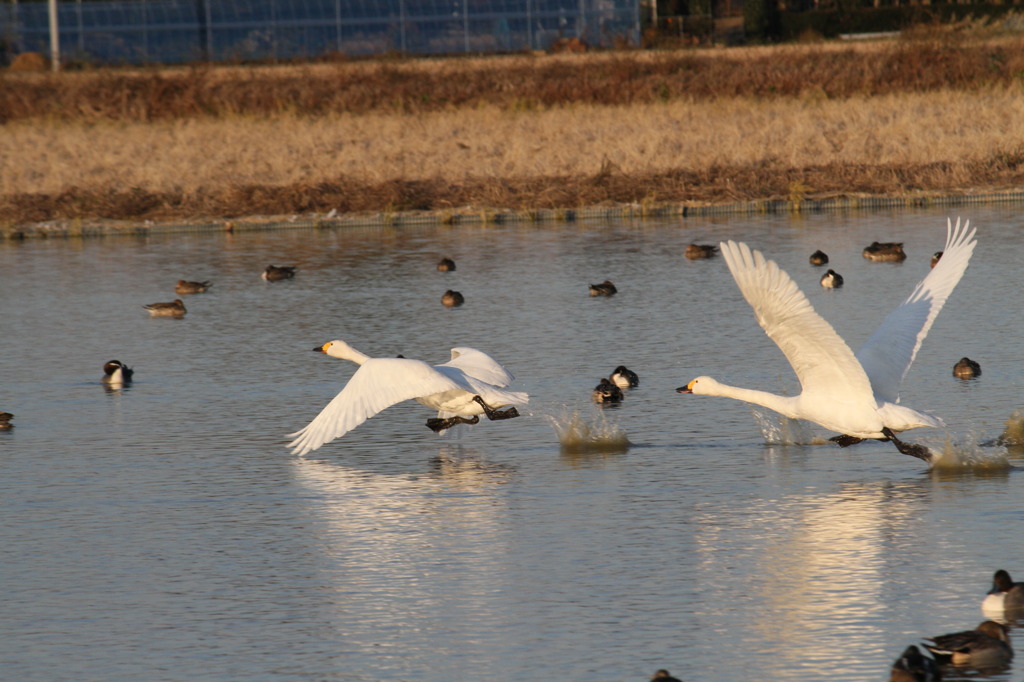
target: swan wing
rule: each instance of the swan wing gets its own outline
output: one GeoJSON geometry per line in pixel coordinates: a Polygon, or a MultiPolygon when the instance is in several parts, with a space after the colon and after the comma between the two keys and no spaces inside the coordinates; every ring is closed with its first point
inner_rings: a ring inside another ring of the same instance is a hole
{"type": "Polygon", "coordinates": [[[504,387],[510,385],[514,378],[512,374],[490,356],[483,352],[469,347],[456,347],[451,350],[451,360],[439,366],[451,367],[459,369],[467,375],[485,382],[494,386],[504,387]]]}
{"type": "Polygon", "coordinates": [[[436,371],[445,375],[457,386],[467,393],[480,396],[489,406],[494,407],[505,405],[524,405],[528,403],[528,394],[521,392],[507,390],[504,384],[496,385],[468,374],[462,369],[458,367],[453,367],[451,362],[433,367],[436,371]]]}
{"type": "Polygon", "coordinates": [[[502,386],[498,386],[482,381],[471,376],[467,376],[463,378],[471,392],[481,397],[490,407],[499,407],[505,405],[526,405],[530,401],[527,393],[508,390],[502,386]]]}
{"type": "Polygon", "coordinates": [[[785,355],[801,383],[805,397],[818,397],[845,402],[872,398],[871,387],[867,376],[848,345],[814,309],[792,279],[774,261],[766,260],[761,252],[751,250],[746,244],[729,241],[720,244],[720,250],[742,294],[752,308],[759,324],[785,355]]]}
{"type": "Polygon", "coordinates": [[[868,376],[876,397],[889,402],[898,402],[900,386],[932,324],[967,268],[975,246],[975,229],[969,229],[969,220],[962,227],[959,219],[954,227],[948,219],[946,244],[942,257],[904,302],[888,315],[879,327],[858,352],[857,357],[868,376]]]}
{"type": "Polygon", "coordinates": [[[422,361],[402,358],[373,358],[363,363],[345,386],[306,427],[288,436],[295,437],[289,445],[295,455],[303,455],[345,434],[388,407],[403,401],[446,391],[464,389],[464,386],[422,361]]]}

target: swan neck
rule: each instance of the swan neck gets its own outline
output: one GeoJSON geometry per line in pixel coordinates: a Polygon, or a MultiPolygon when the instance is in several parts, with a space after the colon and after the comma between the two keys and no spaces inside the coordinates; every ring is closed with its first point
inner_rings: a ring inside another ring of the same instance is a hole
{"type": "Polygon", "coordinates": [[[353,362],[359,365],[363,364],[371,358],[367,355],[357,350],[343,341],[337,340],[324,345],[323,351],[329,356],[353,362]]]}
{"type": "Polygon", "coordinates": [[[764,391],[734,386],[718,382],[714,395],[731,398],[758,405],[771,409],[787,416],[792,412],[792,397],[782,396],[764,391]]]}
{"type": "Polygon", "coordinates": [[[371,358],[367,355],[350,347],[349,352],[345,358],[359,365],[363,364],[371,358]]]}

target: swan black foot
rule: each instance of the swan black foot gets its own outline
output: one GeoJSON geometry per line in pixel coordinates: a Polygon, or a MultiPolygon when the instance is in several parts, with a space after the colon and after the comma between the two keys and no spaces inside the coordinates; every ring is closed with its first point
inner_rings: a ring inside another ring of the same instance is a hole
{"type": "Polygon", "coordinates": [[[491,420],[498,420],[514,418],[519,416],[518,410],[513,406],[505,410],[498,410],[487,405],[481,397],[477,395],[472,399],[482,407],[486,416],[491,420]]]}
{"type": "Polygon", "coordinates": [[[447,429],[459,424],[475,424],[479,422],[479,417],[475,415],[471,418],[465,418],[460,416],[456,416],[448,418],[432,418],[427,420],[426,426],[436,433],[447,429]]]}
{"type": "Polygon", "coordinates": [[[887,427],[883,427],[882,432],[897,448],[903,454],[916,457],[926,462],[931,463],[932,459],[932,454],[926,447],[915,444],[906,443],[898,439],[894,433],[887,427]]]}
{"type": "Polygon", "coordinates": [[[861,442],[865,439],[844,434],[830,438],[829,440],[838,444],[842,449],[861,442]]]}

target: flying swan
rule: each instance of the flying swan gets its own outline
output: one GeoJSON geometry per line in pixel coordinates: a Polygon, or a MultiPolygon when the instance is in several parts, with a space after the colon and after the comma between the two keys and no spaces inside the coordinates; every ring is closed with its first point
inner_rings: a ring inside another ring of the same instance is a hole
{"type": "Polygon", "coordinates": [[[962,227],[959,218],[955,227],[947,220],[947,240],[943,257],[903,303],[889,315],[856,355],[837,333],[814,309],[790,277],[774,263],[743,243],[725,242],[720,247],[733,277],[763,329],[785,355],[801,383],[802,393],[791,397],[723,384],[708,376],[698,376],[677,392],[728,397],[763,406],[790,418],[808,420],[840,434],[832,440],[844,447],[867,438],[892,441],[900,452],[931,462],[931,454],[925,447],[900,441],[895,433],[918,427],[943,427],[942,420],[899,404],[899,387],[940,310],[965,271],[977,242],[967,220],[962,227]]]}
{"type": "Polygon", "coordinates": [[[450,362],[434,366],[419,360],[403,358],[371,358],[340,340],[333,340],[313,349],[333,357],[349,360],[360,366],[340,393],[302,430],[288,435],[294,438],[289,445],[295,455],[304,455],[343,435],[390,406],[411,399],[438,411],[438,417],[427,421],[427,426],[437,433],[461,423],[476,424],[483,413],[491,420],[507,419],[520,416],[514,405],[525,405],[529,401],[526,393],[503,390],[514,380],[514,376],[487,354],[469,347],[452,348],[450,362]],[[513,405],[504,410],[498,408],[513,405]]]}

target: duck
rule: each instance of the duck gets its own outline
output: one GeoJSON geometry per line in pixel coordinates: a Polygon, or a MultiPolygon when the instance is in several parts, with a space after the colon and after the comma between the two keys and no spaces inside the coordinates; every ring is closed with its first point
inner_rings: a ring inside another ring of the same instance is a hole
{"type": "Polygon", "coordinates": [[[273,282],[293,278],[296,272],[296,267],[292,266],[280,266],[268,265],[261,275],[262,279],[269,282],[273,282]]]}
{"type": "Polygon", "coordinates": [[[143,305],[152,317],[170,317],[181,318],[188,312],[180,299],[176,299],[172,302],[160,302],[143,305]]]}
{"type": "Polygon", "coordinates": [[[437,265],[437,271],[447,272],[456,271],[456,266],[455,262],[451,259],[446,257],[441,259],[437,265]]]}
{"type": "Polygon", "coordinates": [[[820,283],[822,287],[831,289],[843,287],[844,282],[843,277],[830,268],[820,279],[820,283]]]}
{"type": "Polygon", "coordinates": [[[639,377],[634,371],[630,370],[621,364],[612,373],[609,377],[612,383],[621,388],[636,387],[639,385],[639,377]]]}
{"type": "Polygon", "coordinates": [[[593,390],[591,395],[593,400],[598,403],[617,403],[623,401],[623,393],[619,387],[606,378],[602,378],[599,383],[593,390]]]}
{"type": "Polygon", "coordinates": [[[463,305],[465,301],[464,296],[459,292],[448,289],[442,296],[441,301],[444,306],[449,307],[455,307],[463,305]]]}
{"type": "Polygon", "coordinates": [[[708,245],[691,243],[686,248],[684,252],[685,257],[692,260],[712,258],[717,255],[718,247],[714,245],[708,245]]]}
{"type": "Polygon", "coordinates": [[[1004,666],[1012,660],[1014,653],[1011,646],[1007,626],[988,619],[972,630],[946,634],[926,639],[925,647],[932,653],[938,663],[986,668],[1004,666]]]}
{"type": "Polygon", "coordinates": [[[933,268],[937,265],[943,254],[943,251],[936,251],[932,256],[930,260],[930,267],[933,268]]]}
{"type": "Polygon", "coordinates": [[[651,677],[651,682],[682,682],[679,679],[671,675],[667,669],[660,669],[651,677]]]}
{"type": "Polygon", "coordinates": [[[346,434],[388,407],[410,399],[437,411],[437,418],[427,419],[426,426],[438,434],[459,424],[477,424],[481,413],[491,420],[504,420],[520,416],[516,406],[527,405],[529,398],[528,393],[506,390],[515,377],[485,352],[469,347],[451,348],[451,360],[443,364],[432,366],[420,360],[405,358],[373,358],[357,350],[342,340],[334,340],[312,349],[328,356],[353,362],[360,365],[345,386],[308,425],[288,436],[293,439],[288,446],[295,455],[303,456],[346,434]]]}
{"type": "Polygon", "coordinates": [[[897,243],[893,242],[881,243],[876,241],[864,248],[862,252],[863,257],[869,260],[878,262],[882,261],[901,262],[907,258],[903,248],[903,243],[897,243]]]}
{"type": "Polygon", "coordinates": [[[607,280],[599,284],[589,284],[589,295],[593,297],[598,296],[611,296],[617,293],[617,288],[611,281],[607,280]]]}
{"type": "Polygon", "coordinates": [[[1010,575],[1006,570],[1001,569],[994,572],[992,588],[982,602],[982,611],[987,614],[1001,614],[1007,611],[1018,612],[1024,610],[1024,583],[1013,581],[1010,575]]]}
{"type": "Polygon", "coordinates": [[[178,280],[178,281],[175,287],[175,293],[182,295],[205,293],[212,284],[212,283],[208,281],[198,282],[194,281],[178,280]]]}
{"type": "Polygon", "coordinates": [[[0,411],[0,431],[9,430],[14,428],[14,424],[10,423],[13,420],[14,416],[13,414],[5,411],[0,411]]]}
{"type": "Polygon", "coordinates": [[[841,434],[831,439],[843,448],[866,439],[890,440],[900,452],[931,463],[932,455],[926,447],[901,441],[895,433],[915,428],[945,426],[941,419],[898,403],[900,385],[937,315],[966,270],[976,244],[969,220],[962,227],[959,218],[955,227],[947,220],[946,256],[915,288],[908,298],[888,316],[856,355],[834,329],[817,313],[789,275],[762,254],[743,243],[727,242],[721,244],[727,266],[765,333],[780,347],[800,381],[803,392],[795,396],[783,396],[763,391],[727,385],[707,376],[699,376],[676,390],[681,393],[727,397],[759,405],[793,419],[804,419],[841,434]]]}
{"type": "Polygon", "coordinates": [[[104,375],[101,380],[105,384],[112,386],[119,386],[131,383],[134,372],[134,369],[128,367],[119,360],[112,360],[105,363],[103,367],[104,375]]]}
{"type": "Polygon", "coordinates": [[[829,258],[827,254],[820,250],[817,250],[813,253],[812,253],[809,259],[810,264],[817,266],[825,265],[829,262],[829,258]]]}
{"type": "Polygon", "coordinates": [[[953,376],[962,379],[970,379],[981,375],[981,368],[979,363],[967,357],[962,357],[955,365],[952,372],[953,376]]]}
{"type": "Polygon", "coordinates": [[[931,658],[924,655],[916,645],[911,645],[906,648],[898,659],[893,663],[890,674],[890,682],[939,682],[942,678],[940,670],[936,662],[931,658]]]}

